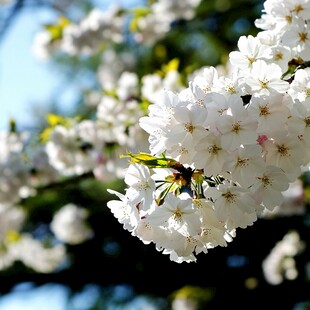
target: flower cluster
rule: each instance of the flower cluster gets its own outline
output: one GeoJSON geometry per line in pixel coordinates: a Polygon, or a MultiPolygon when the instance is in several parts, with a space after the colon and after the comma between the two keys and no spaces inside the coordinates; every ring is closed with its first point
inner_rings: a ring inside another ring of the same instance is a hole
{"type": "Polygon", "coordinates": [[[304,251],[305,247],[305,243],[301,241],[298,232],[294,231],[289,231],[283,238],[282,240],[277,243],[270,253],[264,260],[262,264],[263,272],[266,279],[270,284],[275,285],[280,284],[285,278],[292,280],[297,278],[298,274],[294,257],[304,251]]]}
{"type": "Polygon", "coordinates": [[[310,20],[310,1],[286,1],[266,0],[262,18],[256,21],[256,25],[264,30],[256,36],[242,36],[238,42],[238,50],[229,53],[230,66],[228,74],[222,75],[213,67],[206,68],[191,80],[187,88],[179,92],[163,91],[150,106],[148,116],[140,117],[140,126],[149,134],[150,154],[127,154],[131,159],[131,164],[125,174],[126,191],[124,195],[111,190],[121,200],[112,200],[107,204],[122,226],[145,243],[154,243],[157,250],[170,255],[170,259],[177,262],[194,262],[197,254],[218,246],[225,246],[235,237],[237,228],[245,228],[253,224],[264,210],[272,210],[283,202],[283,192],[307,169],[310,160],[309,147],[309,120],[310,74],[307,68],[307,57],[310,48],[307,28],[310,20]]]}
{"type": "Polygon", "coordinates": [[[195,14],[196,7],[200,4],[201,0],[186,0],[182,1],[172,0],[160,0],[152,2],[148,10],[142,14],[137,14],[137,17],[133,20],[132,27],[135,32],[135,36],[134,37],[137,42],[149,45],[152,45],[162,38],[172,28],[171,24],[175,21],[184,19],[185,20],[189,20],[193,18],[195,14]]]}
{"type": "Polygon", "coordinates": [[[34,53],[41,59],[44,60],[48,59],[54,52],[60,49],[67,53],[74,55],[84,54],[86,55],[93,54],[102,49],[104,45],[108,45],[111,43],[119,43],[123,41],[124,17],[122,13],[122,8],[117,5],[111,5],[108,9],[104,11],[97,9],[92,10],[87,16],[78,23],[71,22],[65,18],[60,18],[58,25],[55,26],[47,25],[45,30],[36,35],[33,48],[34,53]]]}
{"type": "Polygon", "coordinates": [[[195,10],[202,0],[187,0],[182,2],[175,0],[159,0],[151,2],[147,8],[138,8],[131,10],[112,3],[105,12],[96,8],[90,11],[78,24],[65,19],[61,18],[58,25],[51,30],[50,27],[39,33],[35,39],[33,49],[35,54],[42,59],[48,59],[56,50],[61,50],[72,55],[90,55],[103,50],[112,44],[118,44],[123,42],[124,38],[126,19],[128,14],[133,16],[130,26],[135,35],[133,37],[136,42],[148,45],[152,45],[165,36],[172,27],[173,22],[180,20],[191,20],[195,15],[195,10]]]}
{"type": "Polygon", "coordinates": [[[59,267],[66,260],[66,250],[64,245],[59,243],[50,245],[49,246],[45,245],[39,240],[35,238],[29,233],[21,231],[26,219],[26,214],[20,207],[16,206],[0,204],[0,217],[1,221],[0,240],[0,271],[11,266],[18,260],[28,267],[38,272],[45,273],[50,273],[59,267]]]}

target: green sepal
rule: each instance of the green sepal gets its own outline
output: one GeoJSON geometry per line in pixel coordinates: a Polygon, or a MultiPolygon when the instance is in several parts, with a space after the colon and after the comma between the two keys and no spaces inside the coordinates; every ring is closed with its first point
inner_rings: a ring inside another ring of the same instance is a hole
{"type": "Polygon", "coordinates": [[[10,118],[9,123],[9,132],[12,133],[16,133],[17,131],[16,127],[16,123],[14,119],[12,118],[10,118]]]}
{"type": "Polygon", "coordinates": [[[162,205],[163,204],[166,197],[169,192],[175,192],[178,188],[178,186],[174,183],[172,183],[164,189],[159,195],[156,199],[156,202],[158,206],[162,205]]]}
{"type": "Polygon", "coordinates": [[[130,164],[131,163],[132,164],[136,163],[144,165],[150,168],[174,168],[174,167],[178,162],[172,159],[168,158],[164,156],[159,158],[147,153],[141,152],[138,154],[127,153],[127,155],[121,155],[121,158],[131,158],[130,164]]]}

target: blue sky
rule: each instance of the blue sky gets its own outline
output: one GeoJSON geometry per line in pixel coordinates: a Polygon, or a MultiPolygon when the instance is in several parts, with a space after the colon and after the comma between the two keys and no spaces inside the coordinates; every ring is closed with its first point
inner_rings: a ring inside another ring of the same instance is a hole
{"type": "Polygon", "coordinates": [[[152,310],[158,310],[166,307],[166,301],[162,298],[152,298],[142,295],[137,295],[132,287],[128,285],[117,285],[113,287],[109,286],[101,290],[100,287],[94,284],[89,284],[83,287],[82,291],[75,292],[63,285],[51,283],[35,287],[34,283],[26,282],[16,286],[11,293],[12,294],[0,298],[0,310],[86,310],[93,309],[96,304],[99,304],[101,309],[136,310],[141,310],[145,309],[152,310]]]}
{"type": "Polygon", "coordinates": [[[30,104],[37,102],[41,104],[46,102],[52,89],[56,86],[57,77],[48,73],[48,65],[40,63],[34,56],[31,49],[34,34],[38,32],[42,24],[48,20],[53,20],[53,14],[46,10],[35,11],[31,10],[24,10],[16,19],[7,32],[4,38],[0,44],[0,101],[1,105],[0,122],[0,130],[7,129],[8,119],[11,117],[22,123],[31,124],[30,104]]]}
{"type": "MultiPolygon", "coordinates": [[[[32,116],[31,112],[33,104],[37,109],[44,108],[45,104],[49,103],[49,99],[59,83],[59,76],[50,67],[48,63],[44,63],[34,57],[32,50],[32,44],[34,35],[42,29],[42,25],[51,22],[56,22],[57,18],[56,14],[47,9],[43,9],[33,10],[23,10],[8,30],[5,37],[0,43],[0,113],[0,130],[6,130],[8,127],[8,122],[9,118],[14,118],[18,124],[31,127],[32,121],[32,116]]],[[[102,8],[111,3],[116,2],[123,6],[134,6],[144,1],[142,0],[120,0],[116,1],[110,0],[93,0],[102,8]]],[[[61,103],[64,108],[70,108],[70,95],[61,103]]]]}
{"type": "Polygon", "coordinates": [[[68,292],[65,288],[59,285],[53,284],[47,284],[43,286],[36,288],[35,289],[31,283],[24,283],[16,287],[12,293],[1,298],[0,299],[0,310],[52,310],[64,310],[67,308],[68,292]],[[48,299],[48,302],[45,301],[48,299]]]}

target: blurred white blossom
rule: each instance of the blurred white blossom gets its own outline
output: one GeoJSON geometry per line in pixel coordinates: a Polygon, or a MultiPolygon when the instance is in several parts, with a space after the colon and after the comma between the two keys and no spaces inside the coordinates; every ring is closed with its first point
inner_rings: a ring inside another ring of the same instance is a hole
{"type": "Polygon", "coordinates": [[[50,225],[52,231],[58,239],[66,243],[71,244],[77,244],[81,243],[85,241],[93,236],[93,232],[89,225],[86,222],[88,215],[88,211],[71,203],[66,205],[56,212],[50,225]]]}

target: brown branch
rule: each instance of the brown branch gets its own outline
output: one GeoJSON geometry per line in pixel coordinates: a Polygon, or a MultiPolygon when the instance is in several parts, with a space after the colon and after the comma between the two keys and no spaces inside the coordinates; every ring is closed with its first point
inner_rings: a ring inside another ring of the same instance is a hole
{"type": "Polygon", "coordinates": [[[0,26],[0,40],[3,39],[5,34],[10,26],[13,22],[20,11],[23,8],[24,4],[24,0],[17,0],[14,4],[14,5],[10,7],[6,17],[1,21],[0,26]]]}
{"type": "Polygon", "coordinates": [[[69,177],[63,180],[51,183],[50,183],[47,185],[36,188],[36,190],[40,192],[43,191],[51,189],[56,189],[60,188],[61,189],[65,187],[70,185],[79,183],[84,180],[94,178],[94,175],[92,171],[82,174],[77,176],[69,177]]]}
{"type": "Polygon", "coordinates": [[[48,0],[16,0],[15,3],[7,8],[6,16],[0,20],[0,41],[4,39],[4,37],[8,31],[9,27],[13,24],[21,10],[25,8],[33,7],[37,8],[42,7],[47,7],[63,15],[67,14],[65,9],[74,1],[72,0],[64,0],[60,1],[48,0]]]}

